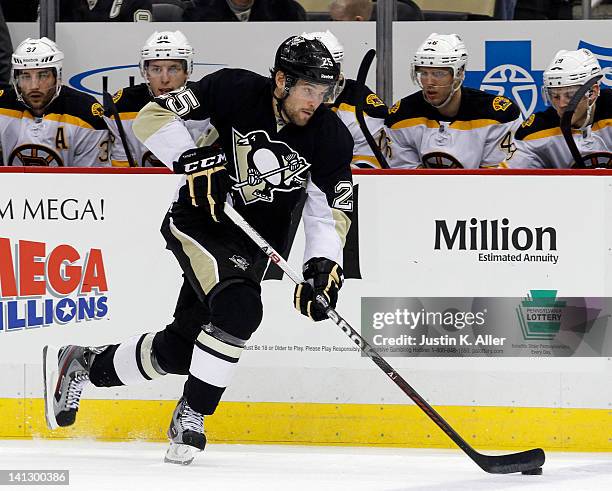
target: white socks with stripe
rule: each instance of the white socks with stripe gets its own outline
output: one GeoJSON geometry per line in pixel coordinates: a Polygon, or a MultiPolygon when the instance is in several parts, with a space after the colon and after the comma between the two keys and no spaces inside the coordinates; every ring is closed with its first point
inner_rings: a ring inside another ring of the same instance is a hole
{"type": "Polygon", "coordinates": [[[190,368],[190,374],[200,380],[214,386],[222,388],[228,387],[236,369],[239,358],[247,341],[238,338],[208,323],[199,335],[195,343],[190,368]]]}
{"type": "Polygon", "coordinates": [[[135,336],[120,344],[115,353],[113,359],[113,364],[116,374],[123,384],[128,385],[135,383],[154,379],[166,374],[159,366],[155,359],[152,350],[153,339],[156,333],[148,333],[141,335],[135,336]]]}

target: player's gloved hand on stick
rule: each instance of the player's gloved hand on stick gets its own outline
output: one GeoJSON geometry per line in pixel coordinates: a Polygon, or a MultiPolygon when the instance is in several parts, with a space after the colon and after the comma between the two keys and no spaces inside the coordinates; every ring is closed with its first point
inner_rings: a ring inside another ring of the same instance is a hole
{"type": "Polygon", "coordinates": [[[320,321],[327,318],[325,310],[315,299],[318,294],[322,294],[328,302],[331,308],[335,308],[338,296],[338,292],[342,286],[344,280],[342,268],[335,262],[325,258],[319,257],[309,259],[304,266],[303,276],[305,281],[296,286],[294,293],[294,305],[296,309],[306,316],[311,318],[315,321],[320,321]]]}
{"type": "Polygon", "coordinates": [[[207,210],[215,221],[219,222],[222,216],[223,207],[232,184],[231,179],[226,168],[226,157],[222,149],[218,147],[207,146],[188,150],[179,157],[178,161],[173,163],[174,172],[186,175],[192,206],[201,207],[207,210]]]}

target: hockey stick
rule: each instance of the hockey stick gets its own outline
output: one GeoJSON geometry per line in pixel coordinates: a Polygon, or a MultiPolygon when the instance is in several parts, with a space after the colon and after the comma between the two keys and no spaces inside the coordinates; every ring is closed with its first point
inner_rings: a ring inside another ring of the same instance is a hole
{"type": "MultiPolygon", "coordinates": [[[[325,309],[328,316],[359,347],[362,352],[372,359],[377,366],[408,396],[412,399],[421,410],[457,445],[479,466],[488,473],[501,474],[520,472],[527,474],[540,474],[545,460],[545,455],[543,450],[539,448],[517,453],[495,456],[484,455],[473,449],[397,372],[381,357],[379,353],[366,342],[328,303],[324,296],[317,294],[316,301],[325,309]]],[[[291,267],[256,230],[252,228],[236,210],[226,203],[224,209],[227,216],[256,243],[267,256],[284,271],[295,284],[299,284],[304,280],[291,267]]]]}
{"type": "Polygon", "coordinates": [[[103,101],[104,111],[109,113],[110,115],[114,117],[118,130],[122,145],[126,154],[127,159],[130,167],[136,167],[135,162],[131,153],[127,142],[127,138],[116,106],[110,93],[105,90],[103,93],[103,101]]]}
{"type": "Polygon", "coordinates": [[[584,160],[579,150],[573,137],[571,123],[575,110],[577,106],[584,96],[592,87],[596,83],[602,78],[603,74],[599,74],[586,81],[576,92],[568,104],[561,118],[560,127],[564,139],[577,166],[584,167],[584,160]]]}
{"type": "Polygon", "coordinates": [[[359,67],[356,81],[357,81],[359,93],[355,109],[356,118],[361,129],[369,145],[378,161],[383,169],[389,169],[390,167],[387,161],[369,130],[365,121],[363,108],[366,95],[366,78],[372,62],[375,56],[376,52],[374,49],[370,49],[365,55],[359,67]]]}
{"type": "MultiPolygon", "coordinates": [[[[280,168],[269,171],[259,175],[260,182],[267,178],[285,171],[286,169],[282,167],[280,167],[280,168]]],[[[249,185],[248,180],[237,183],[231,187],[236,190],[246,186],[249,185]]]]}

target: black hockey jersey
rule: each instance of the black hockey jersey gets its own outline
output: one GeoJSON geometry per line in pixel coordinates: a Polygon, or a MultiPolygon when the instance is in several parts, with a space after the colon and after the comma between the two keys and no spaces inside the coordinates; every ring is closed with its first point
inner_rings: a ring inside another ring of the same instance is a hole
{"type": "Polygon", "coordinates": [[[347,79],[344,89],[335,102],[332,108],[351,133],[354,142],[352,166],[366,168],[382,168],[365,137],[356,117],[356,109],[359,99],[363,98],[363,106],[364,121],[375,141],[384,153],[386,146],[386,138],[384,130],[384,121],[388,113],[388,108],[376,94],[366,86],[365,92],[355,80],[347,79]]]}
{"type": "MultiPolygon", "coordinates": [[[[128,147],[136,166],[151,167],[165,166],[135,136],[132,129],[132,124],[137,114],[145,105],[154,99],[147,84],[143,83],[138,85],[121,89],[112,97],[115,104],[124,129],[128,147]]],[[[114,167],[125,167],[129,165],[124,146],[119,133],[117,125],[113,116],[105,115],[107,123],[113,135],[111,150],[111,162],[114,167]]],[[[188,129],[194,140],[200,147],[200,141],[208,137],[212,128],[208,121],[190,120],[185,122],[188,129]]],[[[188,82],[188,86],[195,82],[188,82]]]]}
{"type": "MultiPolygon", "coordinates": [[[[195,85],[157,98],[140,112],[133,125],[135,135],[169,167],[185,151],[196,145],[177,115],[184,119],[209,120],[219,134],[219,139],[228,159],[228,170],[235,182],[230,198],[238,211],[277,249],[284,250],[292,211],[300,199],[302,189],[306,188],[307,196],[302,216],[306,235],[305,261],[313,257],[325,257],[342,264],[342,250],[349,227],[352,210],[352,180],[350,168],[353,144],[350,133],[331,110],[321,105],[315,112],[306,126],[301,127],[291,124],[279,125],[274,114],[271,79],[241,69],[223,69],[204,77],[195,85]],[[248,173],[256,173],[262,180],[257,184],[249,185],[248,173]]],[[[179,191],[178,198],[190,202],[183,187],[179,191]]]]}
{"type": "Polygon", "coordinates": [[[458,113],[455,117],[447,118],[425,100],[421,91],[406,97],[390,108],[386,123],[391,149],[390,166],[395,167],[464,168],[497,167],[504,164],[509,154],[514,149],[513,142],[514,133],[522,121],[520,111],[514,103],[505,97],[492,95],[479,90],[462,87],[461,101],[458,113]]]}
{"type": "MultiPolygon", "coordinates": [[[[544,111],[532,114],[517,131],[515,136],[516,150],[507,165],[512,168],[570,168],[575,166],[574,159],[560,130],[560,119],[556,111],[552,106],[544,111]]],[[[585,158],[587,167],[599,167],[612,168],[612,162],[609,156],[597,155],[602,152],[612,152],[612,89],[602,89],[595,105],[593,124],[581,130],[575,128],[572,133],[580,154],[585,158]]]]}
{"type": "Polygon", "coordinates": [[[65,22],[102,22],[117,21],[121,22],[152,21],[152,4],[151,0],[60,0],[60,21],[65,22]]]}
{"type": "Polygon", "coordinates": [[[25,166],[76,166],[80,167],[101,166],[108,166],[109,142],[109,133],[103,118],[103,107],[92,96],[63,85],[57,99],[51,102],[42,117],[34,117],[25,105],[19,101],[13,87],[0,90],[0,143],[4,165],[25,166]]]}

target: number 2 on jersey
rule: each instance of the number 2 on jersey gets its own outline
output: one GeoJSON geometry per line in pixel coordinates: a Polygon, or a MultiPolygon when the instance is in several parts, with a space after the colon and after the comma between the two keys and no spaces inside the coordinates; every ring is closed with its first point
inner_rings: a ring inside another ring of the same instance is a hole
{"type": "Polygon", "coordinates": [[[344,211],[353,212],[353,184],[349,181],[341,181],[336,184],[334,191],[338,194],[334,200],[332,207],[344,211]]]}

